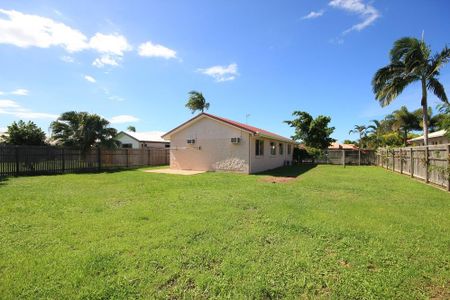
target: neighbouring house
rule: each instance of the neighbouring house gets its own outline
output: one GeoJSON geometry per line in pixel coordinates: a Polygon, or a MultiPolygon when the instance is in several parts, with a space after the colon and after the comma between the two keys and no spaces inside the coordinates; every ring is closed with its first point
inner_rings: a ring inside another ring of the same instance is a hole
{"type": "Polygon", "coordinates": [[[359,147],[353,144],[342,144],[337,142],[333,142],[328,148],[330,150],[358,150],[359,148],[359,147]]]}
{"type": "MultiPolygon", "coordinates": [[[[428,144],[431,145],[445,144],[450,143],[450,139],[449,138],[446,134],[446,130],[438,130],[440,131],[433,132],[428,134],[428,144]]],[[[423,146],[424,144],[424,135],[414,138],[408,140],[408,143],[413,145],[414,146],[423,146]]]]}
{"type": "Polygon", "coordinates": [[[292,163],[294,141],[268,131],[207,113],[201,113],[162,136],[165,140],[170,140],[170,168],[175,169],[217,171],[230,171],[244,173],[255,173],[275,168],[292,163]]]}
{"type": "Polygon", "coordinates": [[[121,143],[121,148],[131,148],[135,149],[144,148],[169,148],[171,143],[161,138],[162,132],[155,131],[147,132],[139,132],[121,131],[116,135],[115,139],[121,143]]]}

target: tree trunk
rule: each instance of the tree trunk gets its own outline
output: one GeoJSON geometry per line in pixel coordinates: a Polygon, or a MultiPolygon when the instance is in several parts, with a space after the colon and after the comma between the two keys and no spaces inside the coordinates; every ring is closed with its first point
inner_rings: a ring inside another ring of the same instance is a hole
{"type": "Polygon", "coordinates": [[[422,107],[423,119],[423,129],[424,141],[424,145],[428,145],[428,113],[427,98],[427,94],[426,79],[424,78],[422,78],[422,98],[421,103],[422,107]]]}

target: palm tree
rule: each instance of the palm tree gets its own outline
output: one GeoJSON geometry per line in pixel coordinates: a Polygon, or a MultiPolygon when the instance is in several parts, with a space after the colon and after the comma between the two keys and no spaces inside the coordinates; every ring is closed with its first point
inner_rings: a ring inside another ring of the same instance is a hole
{"type": "Polygon", "coordinates": [[[405,146],[407,145],[408,133],[414,130],[420,130],[420,115],[418,115],[417,111],[413,112],[409,111],[406,106],[402,106],[401,108],[393,112],[392,115],[393,122],[392,123],[392,130],[400,133],[402,137],[405,146]]]}
{"type": "Polygon", "coordinates": [[[374,137],[375,146],[378,147],[380,144],[381,140],[381,136],[383,132],[383,125],[382,121],[379,121],[374,119],[370,121],[374,124],[367,126],[366,132],[370,134],[369,138],[370,137],[374,137]]]}
{"type": "Polygon", "coordinates": [[[127,127],[127,131],[132,132],[136,132],[136,130],[135,126],[131,126],[131,125],[127,127]]]}
{"type": "Polygon", "coordinates": [[[56,141],[59,144],[66,146],[79,148],[84,152],[92,148],[93,146],[109,148],[115,148],[118,144],[114,138],[117,134],[117,130],[108,126],[110,122],[96,114],[90,114],[86,112],[81,112],[69,111],[60,115],[57,120],[51,123],[50,127],[52,131],[52,139],[56,141]]]}
{"type": "Polygon", "coordinates": [[[210,104],[206,102],[206,100],[203,95],[203,94],[197,91],[192,91],[188,93],[190,94],[188,101],[185,106],[189,109],[190,109],[193,114],[197,111],[201,111],[203,113],[204,111],[209,109],[210,104]]]}
{"type": "Polygon", "coordinates": [[[349,134],[356,133],[360,134],[359,135],[359,146],[362,147],[363,139],[367,134],[367,130],[368,128],[364,125],[355,125],[353,129],[349,131],[349,134]]]}
{"type": "Polygon", "coordinates": [[[440,68],[450,59],[450,50],[446,47],[439,53],[432,56],[430,47],[422,40],[410,37],[405,37],[396,41],[390,52],[390,64],[378,70],[374,76],[372,83],[373,91],[376,98],[383,107],[388,105],[410,84],[417,81],[421,83],[422,96],[421,100],[424,137],[424,145],[428,144],[428,110],[427,92],[430,91],[436,95],[441,101],[448,103],[448,99],[443,86],[438,80],[440,68]]]}

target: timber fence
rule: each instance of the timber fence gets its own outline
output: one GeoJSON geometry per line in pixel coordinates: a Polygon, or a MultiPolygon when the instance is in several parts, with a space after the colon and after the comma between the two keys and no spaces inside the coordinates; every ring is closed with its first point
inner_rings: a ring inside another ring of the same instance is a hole
{"type": "Polygon", "coordinates": [[[445,188],[450,192],[450,144],[444,144],[440,145],[434,145],[387,149],[378,149],[376,156],[376,164],[384,168],[422,180],[427,183],[431,183],[439,186],[445,188]]]}
{"type": "Polygon", "coordinates": [[[0,176],[10,176],[33,175],[74,173],[89,172],[96,172],[148,166],[165,165],[170,163],[169,149],[159,148],[127,149],[94,149],[84,152],[78,149],[56,147],[52,146],[26,146],[0,145],[0,176]]]}
{"type": "Polygon", "coordinates": [[[344,166],[349,165],[374,165],[376,156],[374,150],[370,150],[362,149],[358,150],[334,149],[327,149],[322,152],[322,154],[316,157],[299,157],[299,163],[310,163],[325,164],[342,165],[344,166]]]}

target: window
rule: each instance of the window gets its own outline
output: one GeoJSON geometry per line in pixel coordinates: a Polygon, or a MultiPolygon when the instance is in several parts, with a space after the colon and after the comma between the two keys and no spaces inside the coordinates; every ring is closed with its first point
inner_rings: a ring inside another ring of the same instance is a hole
{"type": "Polygon", "coordinates": [[[124,143],[123,145],[122,143],[122,148],[132,148],[132,144],[130,143],[124,143]]]}
{"type": "Polygon", "coordinates": [[[170,144],[165,144],[165,148],[170,148],[170,144]]]}
{"type": "Polygon", "coordinates": [[[290,155],[291,153],[291,145],[290,144],[288,145],[287,154],[290,155]]]}
{"type": "Polygon", "coordinates": [[[262,140],[256,140],[255,147],[255,154],[256,156],[260,156],[264,155],[264,141],[262,140]]]}
{"type": "Polygon", "coordinates": [[[282,155],[283,155],[284,149],[284,145],[281,143],[279,143],[279,154],[282,155]]]}
{"type": "Polygon", "coordinates": [[[276,155],[276,146],[274,142],[270,142],[270,154],[272,155],[276,155]]]}

